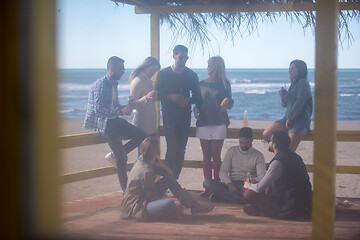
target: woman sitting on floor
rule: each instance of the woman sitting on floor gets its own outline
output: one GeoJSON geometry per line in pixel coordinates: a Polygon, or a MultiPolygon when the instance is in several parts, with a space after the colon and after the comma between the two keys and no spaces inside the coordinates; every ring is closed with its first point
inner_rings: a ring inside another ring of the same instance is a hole
{"type": "Polygon", "coordinates": [[[120,217],[126,219],[134,219],[144,221],[153,221],[172,217],[176,216],[177,208],[175,202],[169,198],[161,199],[168,187],[177,198],[183,206],[191,209],[191,214],[205,213],[210,211],[215,207],[212,205],[201,204],[192,197],[186,189],[183,189],[174,177],[172,171],[164,164],[159,159],[159,141],[154,137],[148,137],[141,143],[140,148],[141,156],[132,169],[130,173],[128,182],[120,208],[120,217]],[[156,176],[159,174],[164,176],[155,183],[156,176]]]}

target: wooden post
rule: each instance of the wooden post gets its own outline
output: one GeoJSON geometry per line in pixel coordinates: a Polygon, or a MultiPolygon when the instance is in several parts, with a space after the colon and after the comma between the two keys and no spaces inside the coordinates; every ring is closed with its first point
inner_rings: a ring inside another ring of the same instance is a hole
{"type": "Polygon", "coordinates": [[[314,187],[312,221],[313,226],[312,239],[334,239],[335,200],[335,185],[336,151],[337,95],[337,41],[338,27],[337,23],[338,19],[338,0],[316,0],[316,35],[315,39],[316,43],[315,82],[315,112],[314,117],[315,121],[314,128],[314,187]]]}
{"type": "MultiPolygon", "coordinates": [[[[151,14],[151,20],[150,18],[151,24],[151,55],[160,61],[160,31],[159,14],[151,14]]],[[[157,120],[157,129],[160,125],[160,103],[158,102],[156,102],[157,120]]],[[[155,83],[157,74],[155,74],[152,78],[153,83],[155,83]]]]}
{"type": "Polygon", "coordinates": [[[57,85],[56,54],[56,0],[34,0],[29,2],[28,11],[29,16],[28,35],[28,54],[27,58],[29,89],[29,97],[31,101],[30,108],[31,115],[29,127],[30,127],[30,134],[29,138],[31,142],[29,150],[31,156],[28,160],[29,170],[29,178],[31,182],[31,190],[28,194],[27,199],[31,200],[29,206],[32,210],[29,215],[29,221],[31,221],[32,227],[30,234],[35,238],[54,239],[58,236],[60,223],[59,218],[59,202],[58,141],[58,132],[57,85]]]}

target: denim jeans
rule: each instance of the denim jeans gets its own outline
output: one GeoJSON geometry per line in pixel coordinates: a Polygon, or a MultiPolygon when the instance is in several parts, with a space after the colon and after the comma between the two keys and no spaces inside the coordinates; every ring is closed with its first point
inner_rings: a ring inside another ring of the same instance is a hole
{"type": "MultiPolygon", "coordinates": [[[[155,220],[162,219],[170,217],[174,215],[176,211],[176,205],[174,201],[170,199],[162,199],[150,202],[146,205],[146,209],[149,217],[149,220],[155,220]]],[[[165,192],[168,188],[176,195],[182,190],[182,188],[175,178],[172,176],[163,176],[160,180],[155,183],[157,192],[157,196],[158,195],[160,199],[164,194],[165,192]]]]}
{"type": "Polygon", "coordinates": [[[183,165],[186,148],[190,127],[190,115],[180,119],[175,118],[163,113],[163,118],[164,132],[167,145],[167,149],[165,157],[165,164],[173,171],[175,179],[178,179],[183,165]]]}
{"type": "Polygon", "coordinates": [[[131,152],[134,148],[138,147],[141,143],[148,135],[124,119],[120,118],[116,118],[114,119],[109,119],[107,122],[105,137],[116,159],[116,169],[120,185],[123,191],[125,191],[127,183],[127,172],[126,168],[127,164],[127,153],[131,152]],[[124,145],[122,144],[121,136],[131,139],[124,145]]]}
{"type": "Polygon", "coordinates": [[[241,197],[245,189],[243,188],[244,182],[245,181],[239,180],[233,180],[232,182],[236,188],[238,190],[234,192],[230,192],[227,187],[225,183],[221,182],[211,179],[206,179],[203,183],[203,187],[207,190],[218,196],[224,200],[224,202],[236,203],[238,199],[240,195],[241,197]]]}
{"type": "Polygon", "coordinates": [[[146,210],[148,214],[148,219],[151,221],[168,218],[174,215],[176,211],[176,206],[175,202],[171,199],[159,199],[161,200],[157,200],[149,202],[146,206],[146,210]]]}

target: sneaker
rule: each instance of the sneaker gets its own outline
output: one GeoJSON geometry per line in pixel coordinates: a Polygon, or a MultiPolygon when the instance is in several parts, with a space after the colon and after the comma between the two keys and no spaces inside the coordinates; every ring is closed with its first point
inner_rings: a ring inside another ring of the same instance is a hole
{"type": "Polygon", "coordinates": [[[261,213],[259,209],[249,204],[246,204],[243,208],[243,210],[247,215],[252,216],[261,216],[261,213]]]}
{"type": "Polygon", "coordinates": [[[164,197],[172,198],[176,197],[175,196],[171,191],[170,189],[167,189],[164,195],[166,196],[164,197]]]}
{"type": "Polygon", "coordinates": [[[116,169],[116,159],[113,153],[111,152],[105,155],[105,159],[109,161],[109,164],[110,162],[112,166],[113,165],[116,169]]]}
{"type": "Polygon", "coordinates": [[[210,194],[209,199],[210,201],[215,203],[216,202],[224,202],[224,200],[219,196],[213,193],[211,193],[211,196],[210,194]]]}

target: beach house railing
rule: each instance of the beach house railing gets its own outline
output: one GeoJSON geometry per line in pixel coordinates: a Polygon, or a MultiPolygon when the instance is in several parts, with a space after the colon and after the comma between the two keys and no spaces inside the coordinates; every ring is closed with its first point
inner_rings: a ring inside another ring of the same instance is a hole
{"type": "MultiPolygon", "coordinates": [[[[68,148],[86,146],[90,145],[106,143],[105,139],[99,136],[96,132],[91,133],[86,133],[60,136],[59,139],[61,149],[68,148]]],[[[113,174],[116,174],[116,169],[112,165],[107,167],[104,167],[77,172],[64,174],[60,176],[61,183],[68,183],[105,176],[113,174]]],[[[339,130],[337,133],[337,142],[360,142],[360,131],[345,131],[339,130]]],[[[336,165],[336,174],[360,174],[360,166],[352,166],[336,165]]],[[[183,166],[185,168],[202,168],[202,160],[185,160],[183,166]]],[[[227,139],[238,139],[238,128],[229,128],[227,131],[227,139]]],[[[262,133],[265,129],[253,129],[253,138],[258,140],[262,139],[262,133]]],[[[310,133],[305,136],[304,141],[313,141],[314,135],[313,129],[310,133]]],[[[189,137],[195,137],[196,129],[195,127],[190,127],[189,137]]],[[[164,136],[164,131],[161,125],[158,130],[159,136],[164,136]]],[[[306,165],[308,172],[313,172],[313,165],[311,164],[306,165]]],[[[127,168],[128,172],[132,167],[133,163],[128,163],[127,168]]]]}

